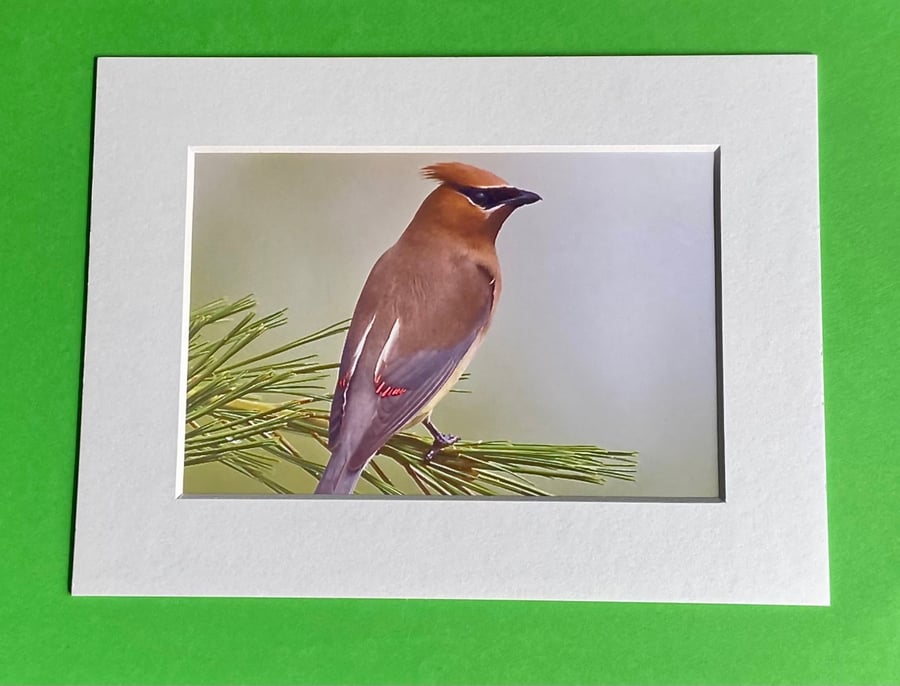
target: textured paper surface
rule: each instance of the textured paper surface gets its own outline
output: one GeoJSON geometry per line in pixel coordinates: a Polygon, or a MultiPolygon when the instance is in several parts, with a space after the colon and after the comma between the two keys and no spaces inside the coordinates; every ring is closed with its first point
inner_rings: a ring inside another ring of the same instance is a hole
{"type": "Polygon", "coordinates": [[[202,60],[106,59],[99,63],[83,416],[73,593],[80,594],[531,598],[827,604],[828,596],[819,300],[815,58],[804,56],[773,57],[359,60],[202,60]],[[721,145],[722,241],[726,503],[672,503],[177,499],[185,245],[187,152],[190,145],[484,145],[492,144],[721,145]],[[546,99],[566,105],[545,117],[546,99]],[[500,83],[510,96],[491,97],[500,83]]]}

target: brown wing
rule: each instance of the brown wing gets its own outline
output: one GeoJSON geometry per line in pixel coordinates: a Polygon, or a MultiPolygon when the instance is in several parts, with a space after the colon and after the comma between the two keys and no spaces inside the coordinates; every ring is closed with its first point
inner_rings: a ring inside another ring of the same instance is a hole
{"type": "Polygon", "coordinates": [[[444,386],[465,358],[466,354],[489,324],[494,302],[494,279],[484,268],[463,256],[423,264],[405,252],[399,244],[382,257],[373,269],[360,297],[344,348],[339,378],[332,405],[329,444],[334,452],[340,443],[349,469],[358,469],[396,432],[411,421],[444,386]]]}

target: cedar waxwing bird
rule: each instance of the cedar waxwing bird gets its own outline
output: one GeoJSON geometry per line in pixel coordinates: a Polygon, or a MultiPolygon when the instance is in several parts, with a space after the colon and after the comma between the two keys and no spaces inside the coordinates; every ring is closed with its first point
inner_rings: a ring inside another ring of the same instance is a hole
{"type": "Polygon", "coordinates": [[[427,196],[396,243],[381,256],[372,269],[358,299],[344,345],[331,409],[328,447],[332,453],[315,493],[351,494],[364,468],[379,449],[398,431],[422,421],[435,440],[425,457],[427,461],[458,438],[438,431],[430,420],[432,410],[462,375],[489,326],[501,289],[501,275],[494,242],[502,225],[516,208],[541,200],[537,194],[513,187],[493,173],[465,164],[450,162],[431,165],[422,170],[424,176],[440,184],[427,196]]]}

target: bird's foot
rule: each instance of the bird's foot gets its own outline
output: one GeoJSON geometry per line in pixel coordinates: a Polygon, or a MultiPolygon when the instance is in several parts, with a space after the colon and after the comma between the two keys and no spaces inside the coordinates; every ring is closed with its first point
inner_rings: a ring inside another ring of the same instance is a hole
{"type": "Polygon", "coordinates": [[[424,461],[427,463],[432,461],[440,452],[444,448],[454,444],[460,440],[458,436],[443,433],[438,430],[431,421],[429,416],[424,419],[422,423],[433,437],[434,441],[431,447],[423,456],[424,461]]]}
{"type": "Polygon", "coordinates": [[[426,463],[431,462],[440,452],[444,448],[454,444],[460,440],[458,436],[437,432],[434,436],[434,441],[430,449],[424,454],[423,458],[426,463]]]}

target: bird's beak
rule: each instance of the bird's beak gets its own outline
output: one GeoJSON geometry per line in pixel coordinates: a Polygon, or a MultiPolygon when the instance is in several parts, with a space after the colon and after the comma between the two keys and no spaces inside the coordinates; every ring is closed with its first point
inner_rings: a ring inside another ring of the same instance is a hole
{"type": "Polygon", "coordinates": [[[542,200],[541,196],[533,192],[516,188],[517,194],[502,204],[515,208],[542,200]]]}

